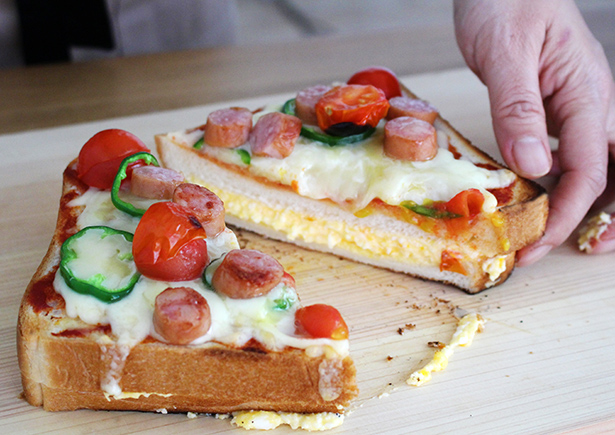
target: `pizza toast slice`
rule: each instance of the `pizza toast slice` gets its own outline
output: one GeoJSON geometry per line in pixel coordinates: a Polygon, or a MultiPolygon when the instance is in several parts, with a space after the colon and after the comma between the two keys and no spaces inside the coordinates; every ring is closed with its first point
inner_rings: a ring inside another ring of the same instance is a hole
{"type": "Polygon", "coordinates": [[[473,145],[441,117],[438,110],[401,85],[390,71],[377,68],[375,73],[369,69],[367,78],[388,92],[365,83],[365,74],[331,86],[318,85],[299,91],[295,98],[265,107],[223,109],[210,113],[202,126],[156,136],[157,149],[163,166],[182,171],[191,182],[204,186],[216,193],[226,204],[228,222],[265,236],[430,280],[440,281],[474,293],[504,282],[514,268],[516,251],[538,239],[544,231],[548,210],[548,200],[544,189],[536,183],[518,176],[473,145]]]}
{"type": "Polygon", "coordinates": [[[327,415],[332,424],[340,424],[346,407],[357,394],[354,366],[348,351],[348,329],[337,309],[323,304],[301,306],[294,280],[273,257],[258,251],[240,249],[234,233],[224,225],[224,212],[221,201],[206,189],[178,180],[176,172],[156,167],[157,161],[142,144],[125,145],[139,139],[121,130],[108,130],[93,137],[96,150],[112,139],[122,150],[113,150],[111,157],[90,149],[66,167],[56,229],[50,247],[28,286],[20,308],[18,326],[18,354],[25,400],[50,411],[89,409],[219,413],[262,411],[327,415]]]}

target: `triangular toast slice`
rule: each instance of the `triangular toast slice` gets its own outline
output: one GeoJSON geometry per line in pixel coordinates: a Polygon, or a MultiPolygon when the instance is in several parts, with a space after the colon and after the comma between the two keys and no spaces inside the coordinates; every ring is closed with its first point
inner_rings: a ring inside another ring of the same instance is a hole
{"type": "MultiPolygon", "coordinates": [[[[267,295],[237,302],[215,291],[207,282],[200,279],[178,283],[162,283],[142,276],[130,294],[118,302],[106,303],[93,297],[72,291],[59,271],[61,247],[67,239],[85,226],[104,225],[131,232],[140,219],[124,215],[111,204],[109,191],[90,188],[78,178],[75,160],[65,170],[56,230],[47,253],[27,288],[20,308],[18,330],[18,353],[25,398],[30,403],[50,411],[88,409],[218,413],[258,410],[299,413],[332,413],[339,419],[345,408],[357,394],[354,365],[348,354],[348,339],[315,338],[295,329],[294,315],[301,306],[289,275],[267,295]],[[166,288],[178,286],[193,288],[206,297],[209,303],[212,324],[206,337],[188,344],[170,344],[155,334],[152,317],[156,295],[166,288]],[[282,304],[272,296],[280,287],[285,298],[282,304]]],[[[210,261],[239,246],[235,236],[229,228],[207,239],[210,261]]]]}

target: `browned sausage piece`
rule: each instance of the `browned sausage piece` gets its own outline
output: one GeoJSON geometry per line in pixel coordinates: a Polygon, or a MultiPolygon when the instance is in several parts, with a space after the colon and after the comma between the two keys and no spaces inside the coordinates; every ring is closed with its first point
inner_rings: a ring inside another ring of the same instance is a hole
{"type": "Polygon", "coordinates": [[[265,295],[281,282],[284,272],[283,268],[277,260],[266,254],[255,250],[237,249],[231,251],[227,254],[214,273],[212,279],[212,284],[216,291],[233,299],[248,299],[265,295]]]}
{"type": "Polygon", "coordinates": [[[206,334],[211,325],[211,313],[207,300],[199,293],[193,289],[186,287],[179,287],[175,288],[168,288],[156,297],[153,318],[154,330],[171,344],[185,345],[206,334]]]}
{"type": "Polygon", "coordinates": [[[294,277],[285,271],[281,279],[281,282],[287,286],[292,288],[296,290],[296,283],[294,277]]]}
{"type": "Polygon", "coordinates": [[[403,116],[410,116],[433,124],[438,115],[438,110],[430,104],[422,100],[401,96],[403,97],[394,97],[389,100],[390,107],[387,116],[388,120],[403,116]]]}
{"type": "Polygon", "coordinates": [[[212,192],[204,187],[190,183],[181,183],[174,191],[172,197],[172,201],[187,208],[195,215],[205,230],[207,237],[215,237],[225,229],[225,214],[224,205],[221,199],[212,192]]]}
{"type": "Polygon", "coordinates": [[[232,107],[214,111],[208,117],[204,135],[204,141],[208,144],[215,147],[234,148],[244,144],[248,139],[252,126],[252,112],[245,108],[237,107],[232,107]]]}
{"type": "Polygon", "coordinates": [[[272,112],[262,116],[256,123],[250,135],[249,140],[253,155],[271,157],[280,159],[286,157],[292,153],[296,141],[299,136],[301,129],[301,121],[297,117],[276,112],[272,112]]]}
{"type": "Polygon", "coordinates": [[[305,124],[318,125],[315,108],[316,104],[325,93],[332,89],[330,86],[322,85],[317,85],[304,89],[298,93],[295,100],[296,106],[296,110],[295,112],[298,118],[305,124]]]}
{"type": "Polygon", "coordinates": [[[132,172],[131,181],[131,192],[135,195],[143,198],[154,199],[170,199],[176,186],[183,182],[184,178],[182,174],[170,169],[149,165],[134,168],[132,172]]]}
{"type": "Polygon", "coordinates": [[[385,124],[384,147],[384,151],[387,156],[397,159],[411,161],[425,161],[430,160],[437,154],[438,148],[435,128],[432,125],[425,121],[410,117],[400,117],[389,121],[385,124]]]}

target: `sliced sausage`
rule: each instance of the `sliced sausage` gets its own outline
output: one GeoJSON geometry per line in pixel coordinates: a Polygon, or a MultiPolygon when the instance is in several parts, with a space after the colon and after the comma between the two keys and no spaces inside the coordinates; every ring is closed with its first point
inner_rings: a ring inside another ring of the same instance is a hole
{"type": "Polygon", "coordinates": [[[131,192],[135,195],[143,198],[154,199],[170,199],[176,187],[185,180],[182,174],[174,170],[150,165],[133,168],[131,178],[131,192]]]}
{"type": "Polygon", "coordinates": [[[185,345],[206,334],[211,326],[211,314],[209,304],[203,296],[192,288],[183,287],[168,288],[156,297],[153,318],[154,330],[171,344],[185,345]]]}
{"type": "Polygon", "coordinates": [[[332,89],[330,86],[322,85],[317,85],[304,89],[298,93],[295,100],[296,106],[296,116],[305,124],[318,125],[315,107],[316,104],[325,93],[332,89]]]}
{"type": "Polygon", "coordinates": [[[403,97],[394,97],[389,100],[390,107],[387,116],[388,120],[404,116],[410,116],[433,124],[438,115],[438,110],[430,104],[422,100],[401,96],[403,97]]]}
{"type": "Polygon", "coordinates": [[[265,295],[280,283],[284,274],[284,270],[280,263],[272,257],[259,251],[244,249],[237,249],[231,251],[227,254],[214,273],[212,279],[212,286],[219,292],[233,299],[248,299],[265,295]]]}
{"type": "Polygon", "coordinates": [[[400,117],[389,121],[385,124],[384,137],[384,151],[387,156],[397,159],[411,161],[425,161],[433,159],[437,153],[438,147],[435,128],[427,122],[422,120],[410,117],[400,117]]]}
{"type": "Polygon", "coordinates": [[[249,141],[251,146],[252,154],[259,156],[263,156],[281,159],[286,157],[292,153],[293,149],[301,130],[301,121],[297,117],[276,112],[271,112],[259,118],[250,134],[249,141]]]}
{"type": "Polygon", "coordinates": [[[285,271],[281,279],[281,283],[285,284],[287,286],[292,288],[296,290],[296,283],[294,277],[285,271]]]}
{"type": "Polygon", "coordinates": [[[252,126],[252,112],[245,108],[237,107],[232,107],[214,111],[208,117],[204,135],[204,141],[208,144],[215,147],[234,148],[244,144],[248,139],[252,126]]]}
{"type": "Polygon", "coordinates": [[[191,211],[201,224],[205,230],[207,237],[215,237],[225,229],[225,214],[224,205],[221,199],[212,192],[204,187],[190,183],[182,183],[176,187],[172,195],[173,202],[185,207],[191,211]]]}

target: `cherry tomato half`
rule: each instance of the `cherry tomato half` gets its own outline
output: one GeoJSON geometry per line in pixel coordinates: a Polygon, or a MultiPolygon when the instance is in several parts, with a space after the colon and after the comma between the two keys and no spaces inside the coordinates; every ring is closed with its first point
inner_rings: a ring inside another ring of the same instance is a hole
{"type": "Polygon", "coordinates": [[[117,129],[107,129],[96,134],[85,143],[79,154],[77,166],[77,174],[78,178],[89,186],[101,189],[111,189],[116,174],[123,159],[137,152],[150,152],[146,145],[138,138],[133,134],[123,130],[117,129]]]}
{"type": "Polygon", "coordinates": [[[459,193],[446,203],[446,210],[452,213],[465,217],[473,218],[481,212],[484,201],[484,195],[477,189],[468,189],[459,193]]]}
{"type": "Polygon", "coordinates": [[[196,218],[185,208],[175,203],[169,202],[159,202],[150,206],[141,218],[134,235],[133,242],[133,257],[138,270],[145,276],[152,279],[164,281],[185,281],[200,278],[209,260],[207,250],[206,235],[204,230],[196,218]]]}
{"type": "Polygon", "coordinates": [[[388,99],[402,95],[400,84],[395,74],[389,69],[384,67],[374,66],[375,67],[370,67],[357,72],[348,80],[347,84],[353,84],[372,85],[382,90],[387,98],[388,99]]]}
{"type": "Polygon", "coordinates": [[[383,92],[375,87],[370,85],[346,85],[336,87],[324,94],[317,103],[315,107],[319,127],[324,131],[338,124],[350,123],[355,125],[375,127],[378,123],[387,113],[389,104],[383,92]]]}
{"type": "Polygon", "coordinates": [[[336,340],[348,339],[348,327],[337,309],[329,305],[323,304],[315,304],[309,306],[303,307],[297,310],[295,314],[295,320],[298,333],[306,333],[310,336],[316,338],[330,338],[336,340]]]}

